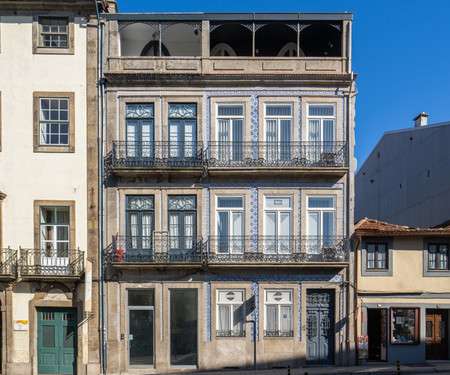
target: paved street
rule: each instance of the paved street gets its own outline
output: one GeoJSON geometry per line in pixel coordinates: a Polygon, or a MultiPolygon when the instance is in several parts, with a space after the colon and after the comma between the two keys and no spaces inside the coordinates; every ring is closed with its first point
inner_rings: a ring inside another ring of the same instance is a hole
{"type": "MultiPolygon", "coordinates": [[[[337,366],[324,367],[320,366],[314,367],[292,368],[290,373],[293,375],[311,375],[334,374],[348,375],[353,374],[363,375],[380,373],[384,375],[397,375],[397,370],[396,365],[380,364],[372,364],[374,365],[341,367],[337,366]]],[[[409,365],[400,365],[401,374],[433,374],[437,373],[450,375],[450,362],[428,362],[428,363],[409,365]]],[[[283,375],[287,375],[287,369],[265,369],[263,370],[222,370],[207,372],[190,373],[190,374],[213,375],[283,375]]]]}

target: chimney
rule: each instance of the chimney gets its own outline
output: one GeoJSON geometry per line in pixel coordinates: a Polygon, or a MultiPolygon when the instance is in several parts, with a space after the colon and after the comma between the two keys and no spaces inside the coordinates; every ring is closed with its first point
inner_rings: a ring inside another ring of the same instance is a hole
{"type": "Polygon", "coordinates": [[[415,120],[415,127],[422,127],[427,125],[427,117],[430,115],[423,112],[422,112],[413,119],[414,122],[415,120]]]}

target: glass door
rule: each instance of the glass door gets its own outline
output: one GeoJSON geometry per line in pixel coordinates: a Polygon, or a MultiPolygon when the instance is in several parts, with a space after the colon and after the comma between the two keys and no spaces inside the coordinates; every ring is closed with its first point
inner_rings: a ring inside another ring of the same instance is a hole
{"type": "MultiPolygon", "coordinates": [[[[126,244],[126,255],[129,260],[135,257],[149,257],[152,253],[152,235],[154,228],[154,205],[153,196],[127,196],[126,223],[127,227],[126,244]]],[[[148,259],[140,259],[143,261],[148,259]]]]}
{"type": "Polygon", "coordinates": [[[217,135],[218,143],[218,159],[223,162],[226,161],[243,161],[244,146],[243,141],[243,113],[244,107],[241,105],[218,105],[217,112],[218,110],[218,137],[217,135]]]}
{"type": "Polygon", "coordinates": [[[193,366],[197,365],[198,348],[197,343],[198,318],[197,297],[197,289],[170,289],[170,366],[193,366]]]}
{"type": "Polygon", "coordinates": [[[290,146],[291,138],[292,116],[292,106],[284,104],[280,105],[270,104],[272,105],[266,105],[265,114],[265,128],[266,150],[266,157],[267,161],[286,161],[290,160],[290,146]]]}
{"type": "Polygon", "coordinates": [[[150,162],[154,157],[154,115],[153,104],[127,104],[126,113],[126,157],[129,162],[137,162],[138,160],[144,163],[150,162]]]}
{"type": "Polygon", "coordinates": [[[168,199],[169,253],[174,260],[179,258],[180,261],[188,260],[195,255],[197,241],[196,214],[196,196],[169,196],[168,199]]]}
{"type": "Polygon", "coordinates": [[[181,161],[185,158],[196,158],[197,154],[196,138],[197,112],[197,108],[196,104],[185,104],[171,103],[169,106],[169,157],[172,161],[179,160],[181,161]]]}
{"type": "Polygon", "coordinates": [[[244,249],[244,240],[243,236],[244,230],[244,216],[243,197],[217,197],[217,217],[218,253],[242,253],[244,249]]]}
{"type": "Polygon", "coordinates": [[[335,246],[334,233],[335,235],[335,206],[333,197],[308,197],[307,228],[308,237],[307,240],[307,253],[314,254],[322,254],[323,247],[331,247],[335,246]]]}
{"type": "Polygon", "coordinates": [[[291,235],[292,221],[292,206],[290,197],[265,197],[264,228],[265,241],[264,250],[265,254],[288,254],[292,252],[292,239],[291,235]]]}

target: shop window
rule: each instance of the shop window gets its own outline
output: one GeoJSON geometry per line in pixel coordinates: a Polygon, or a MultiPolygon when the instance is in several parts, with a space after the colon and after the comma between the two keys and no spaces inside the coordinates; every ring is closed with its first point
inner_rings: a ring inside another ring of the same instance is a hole
{"type": "Polygon", "coordinates": [[[419,344],[419,308],[415,307],[392,307],[391,310],[391,344],[419,344]]]}

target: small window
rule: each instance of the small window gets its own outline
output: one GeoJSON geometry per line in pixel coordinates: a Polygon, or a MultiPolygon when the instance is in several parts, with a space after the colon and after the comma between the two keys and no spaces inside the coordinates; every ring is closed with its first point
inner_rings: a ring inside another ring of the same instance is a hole
{"type": "Polygon", "coordinates": [[[391,310],[391,318],[392,322],[391,327],[391,344],[419,344],[419,308],[415,307],[409,308],[394,308],[394,306],[391,310]]]}
{"type": "Polygon", "coordinates": [[[448,244],[442,243],[430,243],[428,246],[428,270],[448,270],[448,244]]]}
{"type": "Polygon", "coordinates": [[[245,317],[245,307],[244,309],[245,294],[245,290],[217,290],[217,326],[216,337],[245,337],[245,331],[244,327],[245,317]]]}
{"type": "Polygon", "coordinates": [[[74,115],[74,93],[65,93],[35,92],[34,97],[35,114],[34,119],[34,152],[74,152],[75,148],[74,115]]]}
{"type": "Polygon", "coordinates": [[[40,32],[39,45],[40,47],[55,48],[68,48],[68,39],[69,23],[68,18],[44,17],[39,17],[39,26],[40,32]]]}
{"type": "Polygon", "coordinates": [[[292,290],[267,290],[265,293],[265,324],[264,337],[293,337],[293,321],[292,290]]]}
{"type": "Polygon", "coordinates": [[[387,269],[387,243],[367,243],[367,269],[387,269]]]}

